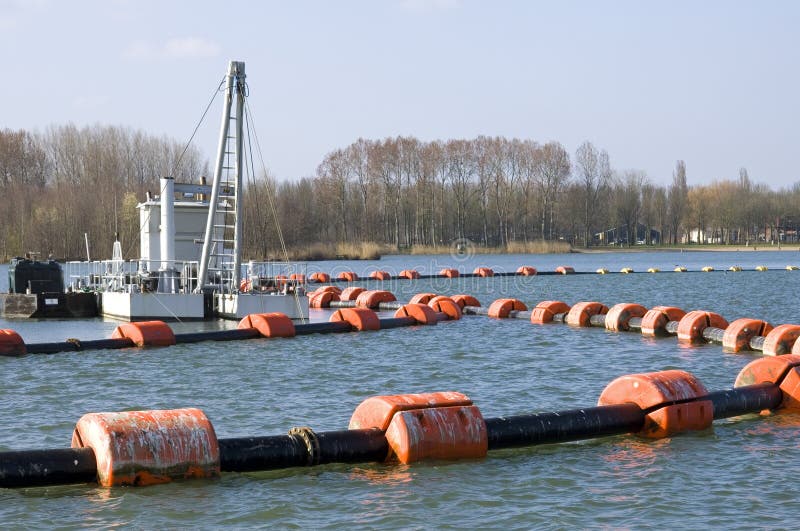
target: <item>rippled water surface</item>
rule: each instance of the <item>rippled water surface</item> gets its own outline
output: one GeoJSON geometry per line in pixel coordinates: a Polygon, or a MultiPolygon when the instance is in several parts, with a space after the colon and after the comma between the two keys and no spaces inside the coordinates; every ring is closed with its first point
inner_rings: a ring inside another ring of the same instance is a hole
{"type": "MultiPolygon", "coordinates": [[[[777,415],[765,418],[747,417],[715,422],[713,429],[657,441],[621,436],[574,443],[493,452],[484,460],[452,463],[335,465],[261,473],[225,474],[218,480],[174,483],[157,487],[105,489],[82,485],[0,491],[0,520],[6,525],[30,527],[385,527],[644,528],[657,527],[738,529],[796,527],[792,478],[800,469],[800,417],[777,415]]],[[[712,390],[731,387],[738,371],[757,356],[753,353],[727,354],[718,345],[679,346],[674,338],[652,340],[633,334],[465,316],[460,322],[376,332],[186,345],[158,349],[102,351],[0,358],[0,450],[67,447],[75,421],[86,412],[197,406],[207,413],[220,437],[278,434],[306,424],[320,431],[346,428],[352,410],[367,396],[454,389],[468,394],[487,417],[592,406],[607,382],[622,374],[677,368],[691,371],[712,390]]],[[[546,272],[564,263],[580,271],[661,268],[714,266],[715,272],[517,277],[360,283],[393,290],[401,301],[420,291],[475,294],[485,305],[502,296],[518,297],[531,306],[541,300],[628,302],[717,311],[729,320],[750,316],[778,323],[800,323],[800,271],[784,271],[786,265],[800,263],[795,252],[669,253],[539,256],[389,257],[382,261],[315,263],[309,270],[397,271],[414,266],[427,273],[449,266],[470,272],[477,264],[508,272],[527,264],[546,272]],[[735,264],[747,269],[766,264],[771,271],[721,272],[735,264]]],[[[98,320],[74,321],[0,321],[0,327],[17,329],[29,343],[108,337],[117,323],[98,320]]],[[[177,323],[176,332],[236,325],[232,323],[177,323]]]]}

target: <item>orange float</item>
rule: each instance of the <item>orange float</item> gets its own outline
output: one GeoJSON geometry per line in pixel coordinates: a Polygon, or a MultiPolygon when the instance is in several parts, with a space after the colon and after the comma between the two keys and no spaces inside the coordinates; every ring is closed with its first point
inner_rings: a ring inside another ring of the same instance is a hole
{"type": "Polygon", "coordinates": [[[380,321],[377,315],[373,310],[366,308],[343,308],[338,310],[330,317],[329,322],[345,322],[349,323],[352,329],[359,331],[376,330],[380,330],[380,321]]]}
{"type": "Polygon", "coordinates": [[[369,291],[364,291],[359,294],[356,300],[356,306],[374,309],[379,307],[380,303],[396,301],[396,297],[391,292],[383,290],[367,290],[369,291]]]}
{"type": "Polygon", "coordinates": [[[325,285],[317,288],[314,292],[332,292],[338,297],[342,294],[342,289],[337,286],[329,285],[325,285]]]}
{"type": "Polygon", "coordinates": [[[385,434],[391,452],[386,461],[397,461],[402,464],[406,464],[428,459],[456,460],[461,459],[475,459],[485,457],[488,450],[488,436],[484,420],[478,406],[468,406],[450,407],[400,412],[394,416],[385,434]]]}
{"type": "Polygon", "coordinates": [[[445,314],[449,320],[459,320],[462,316],[462,312],[461,308],[452,298],[444,296],[436,296],[427,303],[434,311],[445,314]]]}
{"type": "Polygon", "coordinates": [[[440,271],[439,275],[443,277],[450,278],[457,278],[461,275],[457,269],[449,268],[445,268],[440,271]]]}
{"type": "Polygon", "coordinates": [[[459,392],[435,393],[373,397],[362,402],[355,410],[350,422],[350,429],[362,429],[377,428],[385,431],[390,450],[387,461],[398,461],[405,464],[427,459],[456,459],[485,457],[488,449],[488,437],[485,423],[479,410],[468,397],[459,392]]]}
{"type": "Polygon", "coordinates": [[[391,276],[388,272],[384,271],[374,271],[370,273],[369,277],[376,280],[390,280],[391,276]]]}
{"type": "Polygon", "coordinates": [[[359,277],[356,273],[351,271],[346,271],[348,272],[340,272],[337,278],[340,280],[344,280],[350,282],[358,280],[359,277]]]}
{"type": "MultiPolygon", "coordinates": [[[[295,326],[291,319],[282,313],[276,312],[271,313],[257,314],[249,314],[239,322],[237,329],[256,329],[262,337],[272,338],[273,337],[282,337],[286,338],[295,336],[295,326]]],[[[325,294],[331,295],[329,292],[325,294]]]]}
{"type": "Polygon", "coordinates": [[[647,311],[642,319],[641,328],[641,333],[646,336],[652,337],[659,336],[668,335],[666,326],[669,321],[680,321],[687,313],[680,308],[667,306],[657,306],[647,311]]]}
{"type": "Polygon", "coordinates": [[[348,429],[365,429],[376,428],[382,431],[387,430],[393,416],[398,412],[418,409],[473,405],[471,399],[462,392],[439,392],[376,396],[370,397],[361,402],[354,411],[349,422],[348,429]]]}
{"type": "Polygon", "coordinates": [[[115,413],[90,413],[80,418],[76,425],[72,439],[72,448],[93,448],[97,466],[97,478],[100,485],[108,487],[125,485],[140,486],[170,482],[175,479],[217,477],[220,473],[220,457],[218,441],[212,425],[200,409],[185,409],[119,412],[115,413]]]}
{"type": "Polygon", "coordinates": [[[800,325],[784,324],[776,327],[766,335],[763,345],[762,354],[770,356],[777,356],[792,353],[793,347],[796,343],[798,337],[800,337],[800,325]]]}
{"type": "Polygon", "coordinates": [[[356,286],[346,288],[341,292],[340,297],[340,301],[356,301],[359,295],[365,291],[366,289],[356,286]]]}
{"type": "Polygon", "coordinates": [[[436,325],[438,322],[438,316],[436,311],[432,308],[425,304],[419,303],[410,303],[402,306],[395,312],[394,317],[411,317],[415,319],[418,324],[427,325],[436,325]]]}
{"type": "Polygon", "coordinates": [[[420,278],[420,274],[418,271],[414,270],[404,270],[399,273],[398,277],[408,279],[418,279],[420,278]]]}
{"type": "Polygon", "coordinates": [[[622,376],[612,381],[603,391],[598,401],[599,406],[634,403],[646,412],[644,425],[637,434],[649,438],[665,438],[677,433],[693,430],[702,430],[711,426],[713,419],[713,403],[709,400],[703,400],[708,394],[704,385],[688,372],[677,370],[622,376]]]}
{"type": "Polygon", "coordinates": [[[734,387],[738,387],[766,383],[771,383],[779,386],[783,394],[782,408],[794,411],[800,410],[800,354],[789,354],[759,358],[745,366],[738,375],[735,381],[734,387]]]}
{"type": "Polygon", "coordinates": [[[605,319],[605,326],[607,330],[616,331],[626,331],[630,329],[629,324],[630,319],[634,317],[642,317],[646,314],[647,310],[644,306],[632,303],[619,303],[609,309],[605,319]]]}
{"type": "Polygon", "coordinates": [[[677,332],[678,340],[684,342],[695,342],[704,341],[703,332],[706,328],[711,327],[721,329],[727,329],[728,323],[721,315],[711,312],[694,310],[687,313],[679,322],[677,332]]]}
{"type": "Polygon", "coordinates": [[[517,299],[507,298],[501,298],[492,302],[488,310],[488,316],[495,318],[507,318],[511,311],[526,311],[527,307],[523,302],[517,299]]]}
{"type": "Polygon", "coordinates": [[[478,267],[474,269],[473,274],[482,277],[492,277],[494,276],[494,272],[491,268],[483,267],[478,267]]]}
{"type": "Polygon", "coordinates": [[[25,355],[27,352],[25,344],[22,338],[16,331],[9,329],[0,329],[0,355],[7,356],[18,356],[25,355]]]}
{"type": "Polygon", "coordinates": [[[756,336],[766,336],[773,328],[771,324],[765,321],[754,319],[742,318],[734,321],[727,326],[724,333],[722,343],[724,350],[732,352],[739,352],[743,350],[752,350],[750,347],[750,340],[756,336]]]}
{"type": "Polygon", "coordinates": [[[417,303],[426,304],[432,299],[437,296],[435,293],[418,293],[411,297],[409,301],[411,303],[417,303]]]}
{"type": "Polygon", "coordinates": [[[517,269],[516,273],[519,275],[524,276],[535,276],[537,273],[537,269],[533,267],[529,266],[521,266],[517,269]]]}
{"type": "Polygon", "coordinates": [[[308,294],[309,302],[309,307],[317,309],[325,308],[329,308],[332,301],[339,301],[340,299],[339,295],[334,292],[328,291],[315,291],[308,294]]]}
{"type": "Polygon", "coordinates": [[[556,268],[555,272],[559,274],[565,275],[570,274],[574,274],[574,268],[573,268],[569,266],[560,266],[556,268]]]}
{"type": "Polygon", "coordinates": [[[241,279],[239,286],[239,292],[244,293],[251,291],[252,287],[252,281],[248,279],[241,279]]]}
{"type": "Polygon", "coordinates": [[[330,276],[328,273],[320,272],[315,272],[311,274],[309,278],[313,281],[321,283],[324,282],[330,282],[330,276]]]}
{"type": "Polygon", "coordinates": [[[600,315],[608,313],[608,308],[604,305],[598,302],[578,302],[570,308],[565,320],[566,324],[579,327],[590,327],[590,318],[595,315],[600,315]]]}
{"type": "Polygon", "coordinates": [[[542,301],[531,311],[531,322],[534,324],[543,324],[552,322],[555,314],[564,314],[569,312],[570,306],[561,301],[542,301]]]}
{"type": "Polygon", "coordinates": [[[462,309],[467,306],[480,307],[481,305],[479,301],[474,297],[470,295],[462,294],[458,294],[451,297],[462,309]]]}
{"type": "Polygon", "coordinates": [[[293,281],[298,284],[305,284],[306,282],[306,274],[293,273],[289,275],[289,280],[293,281]]]}
{"type": "Polygon", "coordinates": [[[139,347],[148,346],[168,346],[176,344],[175,336],[171,328],[165,323],[161,321],[142,321],[122,324],[117,327],[112,334],[111,339],[127,338],[132,340],[135,345],[139,347]]]}

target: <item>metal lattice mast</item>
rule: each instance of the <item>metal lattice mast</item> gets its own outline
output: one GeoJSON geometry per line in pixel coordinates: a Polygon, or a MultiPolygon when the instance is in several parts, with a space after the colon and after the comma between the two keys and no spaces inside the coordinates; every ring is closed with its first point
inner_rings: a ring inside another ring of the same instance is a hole
{"type": "Polygon", "coordinates": [[[209,272],[230,273],[231,291],[238,290],[241,259],[241,249],[239,243],[241,236],[242,205],[240,198],[242,187],[242,148],[243,100],[245,96],[245,66],[243,62],[231,61],[228,68],[218,148],[206,227],[199,267],[197,292],[209,283],[209,272]],[[234,95],[236,99],[236,114],[232,117],[231,110],[234,95]],[[234,120],[234,137],[230,135],[230,122],[234,120]]]}
{"type": "Polygon", "coordinates": [[[234,239],[233,251],[234,255],[232,281],[234,291],[239,290],[242,253],[241,246],[242,237],[243,203],[240,199],[243,191],[243,136],[245,85],[245,62],[237,62],[237,75],[235,87],[236,93],[236,122],[235,155],[235,189],[234,196],[235,206],[234,239]]]}

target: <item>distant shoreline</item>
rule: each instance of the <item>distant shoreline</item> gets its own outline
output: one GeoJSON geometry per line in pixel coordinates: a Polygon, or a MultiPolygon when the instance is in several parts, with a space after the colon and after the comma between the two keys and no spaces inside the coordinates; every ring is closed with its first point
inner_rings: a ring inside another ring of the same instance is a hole
{"type": "Polygon", "coordinates": [[[800,251],[800,244],[780,245],[768,245],[744,246],[722,245],[707,245],[673,246],[666,247],[658,246],[612,247],[592,248],[573,248],[571,252],[581,254],[624,253],[671,252],[760,252],[764,251],[773,252],[796,252],[800,251]]]}

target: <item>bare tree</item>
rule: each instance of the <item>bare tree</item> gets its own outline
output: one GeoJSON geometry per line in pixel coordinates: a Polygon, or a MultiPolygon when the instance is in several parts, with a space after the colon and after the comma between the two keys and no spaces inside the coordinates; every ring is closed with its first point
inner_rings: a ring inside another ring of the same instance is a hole
{"type": "Polygon", "coordinates": [[[566,182],[570,173],[570,164],[569,155],[561,144],[557,142],[549,142],[537,150],[535,161],[535,178],[542,204],[541,215],[541,232],[542,238],[553,239],[553,226],[555,207],[559,192],[566,182]]]}
{"type": "Polygon", "coordinates": [[[585,141],[576,152],[576,176],[580,184],[578,190],[582,196],[583,239],[586,247],[590,245],[594,231],[597,226],[598,213],[602,210],[601,193],[607,187],[611,172],[608,154],[605,150],[599,152],[591,142],[585,141]]]}
{"type": "Polygon", "coordinates": [[[686,209],[688,197],[688,187],[686,177],[686,167],[684,161],[678,159],[673,176],[673,180],[668,192],[669,217],[671,237],[671,243],[676,245],[679,241],[679,233],[686,209]]]}
{"type": "Polygon", "coordinates": [[[620,178],[615,188],[614,201],[618,224],[626,229],[626,238],[623,242],[630,246],[636,241],[637,235],[637,226],[640,217],[642,204],[641,197],[641,191],[643,186],[646,182],[646,177],[644,173],[639,171],[626,171],[620,178]]]}

